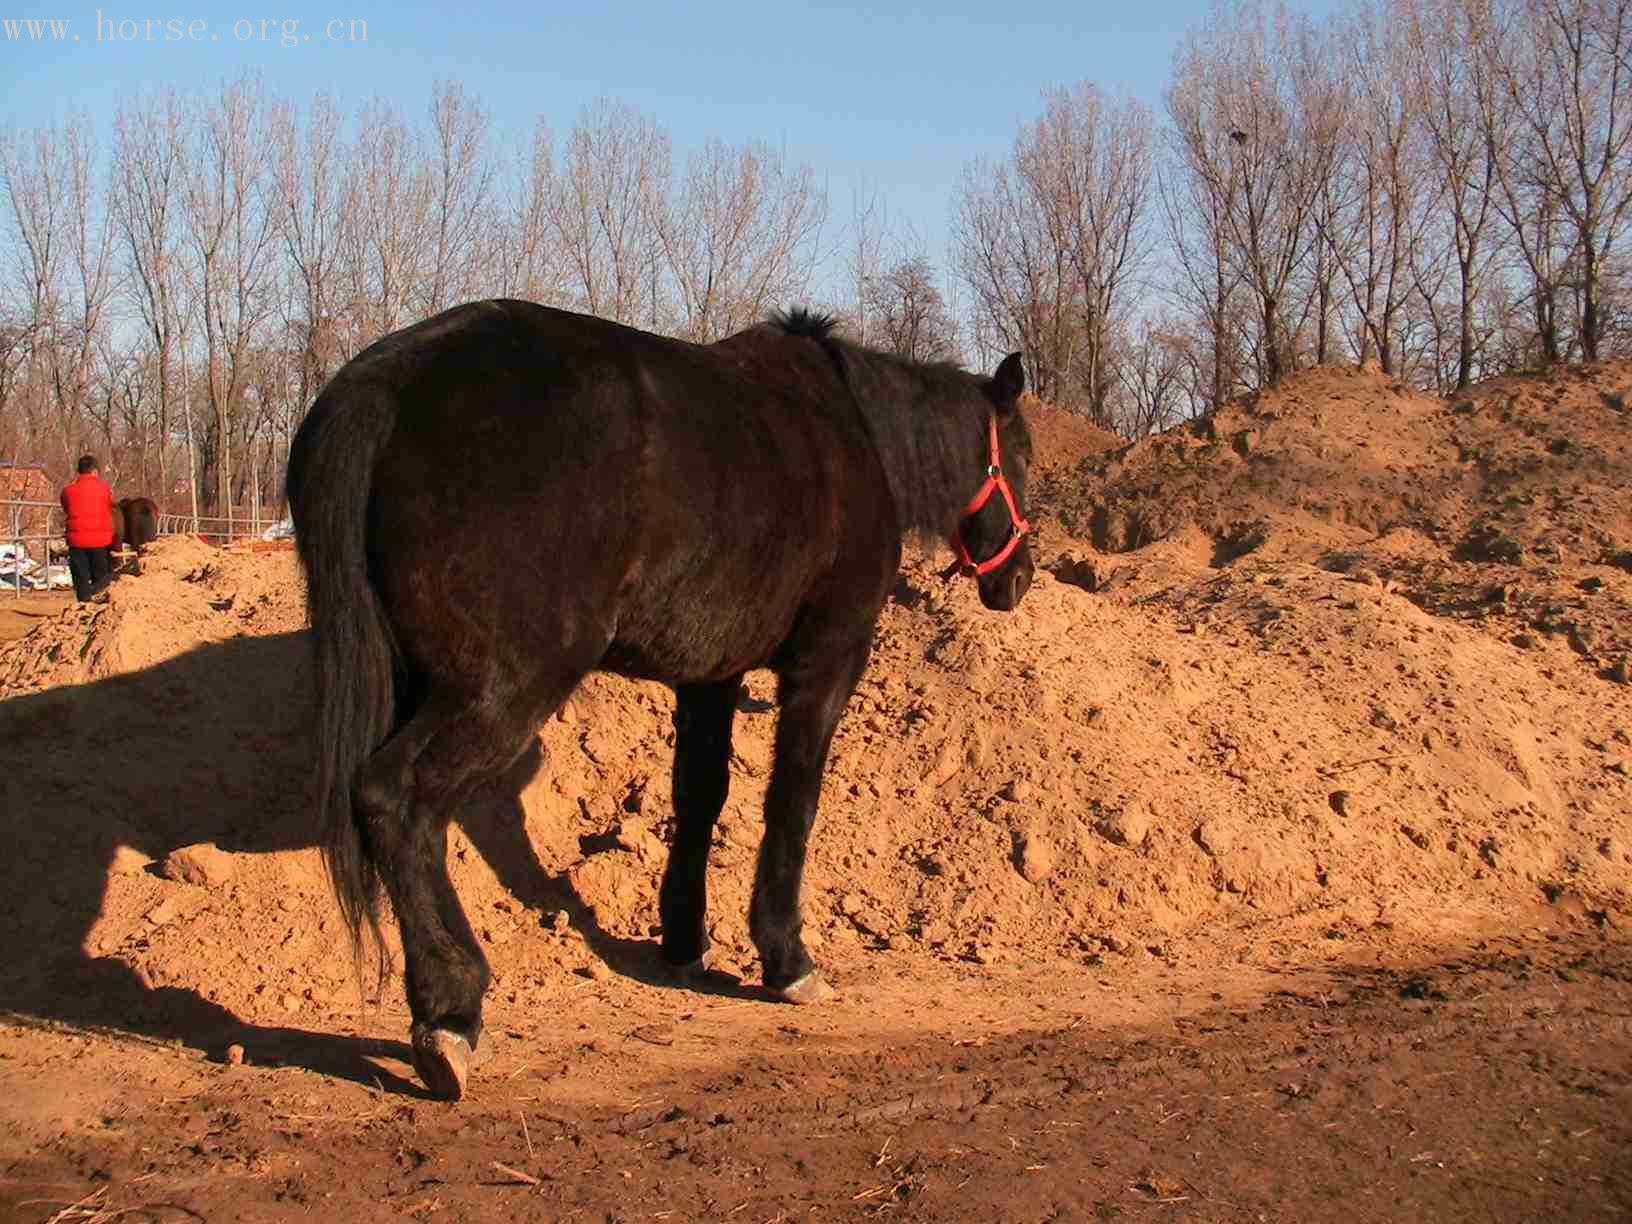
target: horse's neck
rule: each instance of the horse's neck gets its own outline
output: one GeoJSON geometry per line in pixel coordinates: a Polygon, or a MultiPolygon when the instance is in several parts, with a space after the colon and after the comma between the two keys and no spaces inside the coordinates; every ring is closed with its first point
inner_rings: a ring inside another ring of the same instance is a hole
{"type": "Polygon", "coordinates": [[[943,535],[979,484],[979,435],[984,427],[968,397],[953,397],[949,402],[938,395],[915,368],[873,371],[873,377],[854,387],[858,403],[870,430],[895,503],[900,527],[905,534],[943,535]]]}

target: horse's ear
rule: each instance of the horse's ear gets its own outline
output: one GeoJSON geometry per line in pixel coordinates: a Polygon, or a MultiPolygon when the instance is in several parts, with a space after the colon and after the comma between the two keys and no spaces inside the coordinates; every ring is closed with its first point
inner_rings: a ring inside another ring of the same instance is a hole
{"type": "Polygon", "coordinates": [[[1000,364],[992,376],[991,395],[1000,414],[1006,415],[1015,409],[1019,397],[1025,387],[1025,378],[1022,356],[1018,351],[1008,355],[1000,364]]]}

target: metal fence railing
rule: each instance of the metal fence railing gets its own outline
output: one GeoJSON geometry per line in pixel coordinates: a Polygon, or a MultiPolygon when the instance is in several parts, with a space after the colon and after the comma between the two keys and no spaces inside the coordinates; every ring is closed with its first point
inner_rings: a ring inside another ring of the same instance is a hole
{"type": "MultiPolygon", "coordinates": [[[[0,592],[19,598],[26,592],[70,588],[64,517],[60,503],[17,500],[0,502],[0,592]]],[[[235,516],[204,516],[161,512],[157,525],[160,536],[191,534],[217,546],[262,539],[268,530],[283,521],[257,509],[235,516]]]]}
{"type": "Polygon", "coordinates": [[[18,598],[26,591],[46,590],[69,583],[65,548],[62,510],[58,503],[18,500],[0,502],[0,589],[18,598]],[[52,562],[53,544],[61,548],[62,562],[52,562]]]}
{"type": "Polygon", "coordinates": [[[160,513],[158,528],[159,535],[194,534],[212,544],[223,545],[239,541],[261,539],[266,531],[280,521],[262,511],[251,511],[239,516],[204,516],[181,513],[160,513]]]}

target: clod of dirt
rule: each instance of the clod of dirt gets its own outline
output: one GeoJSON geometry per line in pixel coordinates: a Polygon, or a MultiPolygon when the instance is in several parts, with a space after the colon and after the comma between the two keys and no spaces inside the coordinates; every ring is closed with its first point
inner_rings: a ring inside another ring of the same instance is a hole
{"type": "Polygon", "coordinates": [[[1220,820],[1210,819],[1202,822],[1196,829],[1194,835],[1196,841],[1208,854],[1217,857],[1227,853],[1234,847],[1236,841],[1234,830],[1220,820]]]}
{"type": "Polygon", "coordinates": [[[1521,564],[1523,558],[1523,549],[1519,541],[1499,528],[1488,524],[1481,524],[1469,532],[1454,554],[1458,560],[1479,563],[1521,564]]]}
{"type": "Polygon", "coordinates": [[[1328,797],[1329,806],[1337,815],[1346,817],[1352,814],[1355,808],[1355,800],[1353,794],[1347,790],[1338,790],[1330,793],[1328,797]]]}
{"type": "Polygon", "coordinates": [[[1013,803],[1025,803],[1032,793],[1031,784],[1023,779],[1013,779],[1000,788],[998,795],[1000,799],[1013,803]]]}
{"type": "Polygon", "coordinates": [[[1093,559],[1080,556],[1075,553],[1066,553],[1056,560],[1051,570],[1058,581],[1091,592],[1098,590],[1102,582],[1101,574],[1093,559]]]}
{"type": "Polygon", "coordinates": [[[1130,804],[1119,810],[1110,812],[1099,821],[1096,826],[1101,834],[1113,843],[1130,848],[1137,848],[1145,842],[1151,828],[1151,817],[1140,805],[1130,804]]]}
{"type": "Polygon", "coordinates": [[[113,876],[137,876],[146,872],[153,862],[149,856],[129,846],[120,845],[114,851],[109,864],[109,874],[113,876]]]}
{"type": "Polygon", "coordinates": [[[1447,1001],[1449,996],[1429,977],[1415,976],[1406,980],[1402,985],[1399,992],[1402,998],[1418,1000],[1447,1001]]]}
{"type": "Polygon", "coordinates": [[[234,858],[211,843],[198,843],[171,852],[164,860],[158,871],[165,878],[208,888],[220,887],[231,881],[235,873],[236,865],[234,858]]]}
{"type": "Polygon", "coordinates": [[[227,1047],[224,1058],[225,1063],[230,1066],[242,1066],[245,1060],[245,1050],[243,1046],[235,1043],[227,1047]]]}
{"type": "Polygon", "coordinates": [[[1031,884],[1039,883],[1051,874],[1055,866],[1055,852],[1051,844],[1037,830],[1030,830],[1016,837],[1015,857],[1016,867],[1023,878],[1031,884]]]}
{"type": "Polygon", "coordinates": [[[179,898],[172,896],[165,899],[147,911],[145,915],[146,921],[155,927],[163,926],[172,920],[180,910],[179,898]]]}

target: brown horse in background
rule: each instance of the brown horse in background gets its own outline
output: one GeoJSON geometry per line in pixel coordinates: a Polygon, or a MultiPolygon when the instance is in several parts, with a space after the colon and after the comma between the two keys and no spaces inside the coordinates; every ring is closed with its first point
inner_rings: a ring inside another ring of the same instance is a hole
{"type": "Polygon", "coordinates": [[[139,560],[143,547],[158,538],[159,509],[154,501],[144,496],[124,498],[117,503],[117,512],[114,516],[114,537],[112,551],[116,553],[126,544],[136,554],[137,560],[132,563],[132,573],[140,573],[139,560]]]}

